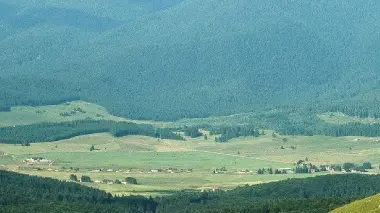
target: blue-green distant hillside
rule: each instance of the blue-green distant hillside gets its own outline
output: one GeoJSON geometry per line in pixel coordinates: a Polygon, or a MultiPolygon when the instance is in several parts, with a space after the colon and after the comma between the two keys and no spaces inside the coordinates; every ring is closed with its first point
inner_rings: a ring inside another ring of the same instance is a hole
{"type": "Polygon", "coordinates": [[[200,117],[279,108],[312,112],[340,111],[353,116],[379,116],[380,82],[379,78],[380,28],[380,2],[359,0],[336,1],[244,0],[237,1],[221,0],[158,0],[54,1],[0,0],[0,103],[0,109],[5,110],[14,105],[41,105],[79,99],[100,104],[106,107],[112,114],[137,119],[173,120],[185,117],[200,117]]]}

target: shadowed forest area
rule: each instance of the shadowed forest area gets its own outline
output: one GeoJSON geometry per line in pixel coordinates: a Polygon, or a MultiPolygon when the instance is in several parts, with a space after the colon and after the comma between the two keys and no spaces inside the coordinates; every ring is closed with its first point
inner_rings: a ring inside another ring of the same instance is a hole
{"type": "Polygon", "coordinates": [[[379,193],[379,176],[361,175],[332,175],[301,179],[291,179],[279,182],[240,187],[230,191],[221,191],[223,190],[199,192],[182,192],[166,197],[149,198],[130,196],[116,197],[99,190],[68,182],[63,182],[48,178],[42,178],[18,174],[10,172],[0,171],[0,179],[2,183],[0,187],[0,206],[4,213],[22,212],[26,211],[31,212],[130,212],[142,212],[146,213],[163,212],[260,212],[315,212],[324,213],[358,199],[379,193]]]}
{"type": "Polygon", "coordinates": [[[96,103],[106,107],[112,114],[135,119],[176,120],[182,118],[215,116],[243,112],[282,109],[289,113],[293,110],[310,112],[341,111],[350,115],[379,117],[378,42],[378,11],[380,4],[376,1],[347,1],[343,4],[329,1],[309,2],[263,0],[234,2],[207,0],[120,1],[116,0],[99,2],[61,2],[55,1],[31,3],[23,0],[1,1],[0,18],[0,66],[1,81],[0,108],[6,110],[15,105],[44,105],[79,99],[96,103]]]}

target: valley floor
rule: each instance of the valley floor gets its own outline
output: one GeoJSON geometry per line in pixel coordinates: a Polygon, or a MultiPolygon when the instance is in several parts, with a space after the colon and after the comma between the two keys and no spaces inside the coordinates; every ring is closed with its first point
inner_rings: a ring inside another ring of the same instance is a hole
{"type": "MultiPolygon", "coordinates": [[[[359,164],[366,162],[371,162],[374,168],[379,168],[380,156],[380,137],[339,137],[317,136],[284,136],[275,134],[270,130],[263,130],[265,134],[258,137],[243,137],[232,139],[225,143],[215,143],[215,136],[211,136],[209,132],[202,131],[209,136],[206,141],[204,137],[194,138],[186,137],[186,141],[166,140],[141,136],[129,136],[116,138],[106,133],[81,136],[61,141],[41,143],[33,143],[29,146],[0,144],[0,169],[7,169],[23,173],[68,180],[71,174],[75,174],[78,178],[85,174],[95,182],[85,184],[117,194],[165,195],[180,190],[198,190],[218,188],[223,189],[229,189],[240,185],[251,184],[328,174],[330,172],[320,172],[309,174],[257,174],[258,170],[272,168],[282,170],[288,168],[294,169],[297,162],[301,160],[308,164],[325,165],[341,164],[348,162],[359,164]],[[102,184],[103,180],[123,180],[127,177],[133,177],[137,179],[139,185],[102,184]],[[32,158],[46,159],[40,162],[29,160],[32,158]],[[95,149],[90,151],[92,144],[95,149]]],[[[9,126],[45,122],[59,122],[86,119],[99,119],[121,121],[132,121],[127,119],[112,116],[101,106],[79,101],[55,106],[29,107],[14,107],[11,112],[0,112],[0,126],[9,126]],[[67,114],[71,116],[62,116],[67,114]]],[[[144,121],[137,122],[151,124],[157,126],[169,126],[182,125],[186,122],[205,122],[194,118],[194,121],[181,121],[177,123],[171,123],[144,121]]],[[[368,172],[377,174],[377,169],[368,172]]]]}
{"type": "Polygon", "coordinates": [[[274,139],[269,130],[266,136],[233,139],[227,143],[216,143],[213,139],[189,138],[185,141],[162,140],[141,136],[130,136],[119,138],[115,138],[107,134],[96,134],[76,137],[71,139],[46,143],[35,143],[28,147],[17,145],[10,145],[0,144],[0,166],[22,173],[57,178],[63,180],[69,180],[70,175],[74,174],[78,176],[86,175],[96,182],[87,184],[116,194],[166,195],[179,190],[197,190],[217,188],[226,189],[234,188],[239,185],[252,184],[281,180],[289,178],[300,178],[318,175],[329,174],[329,172],[320,172],[313,174],[266,174],[260,175],[256,173],[258,169],[267,168],[279,169],[284,168],[295,168],[295,162],[306,159],[308,163],[319,165],[341,164],[347,161],[357,163],[368,161],[375,163],[379,162],[380,158],[377,154],[380,150],[378,138],[343,137],[339,138],[315,136],[309,137],[302,136],[288,137],[286,143],[279,137],[274,139]],[[135,177],[140,185],[102,184],[103,180],[122,180],[128,177],[135,177]],[[45,158],[50,162],[25,162],[26,158],[45,158]],[[90,145],[95,145],[95,150],[90,152],[90,145]],[[224,167],[227,171],[218,171],[224,167]]]}

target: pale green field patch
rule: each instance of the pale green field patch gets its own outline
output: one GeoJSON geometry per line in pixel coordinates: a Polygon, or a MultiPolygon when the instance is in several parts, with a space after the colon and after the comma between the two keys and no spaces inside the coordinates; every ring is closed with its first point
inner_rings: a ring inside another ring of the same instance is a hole
{"type": "Polygon", "coordinates": [[[341,112],[325,112],[327,113],[318,114],[317,117],[322,120],[328,123],[337,124],[357,123],[370,124],[376,123],[380,123],[380,119],[372,118],[361,118],[347,115],[341,112]]]}
{"type": "Polygon", "coordinates": [[[158,126],[162,126],[171,125],[171,123],[167,122],[143,121],[131,120],[124,118],[111,115],[105,108],[96,104],[86,102],[82,101],[74,101],[62,104],[56,105],[51,105],[34,107],[28,106],[22,106],[12,107],[10,112],[0,112],[0,127],[3,126],[26,125],[29,124],[47,122],[61,122],[79,120],[89,119],[96,120],[103,120],[124,121],[138,123],[150,124],[158,126]],[[63,116],[66,112],[67,116],[63,116]]]}

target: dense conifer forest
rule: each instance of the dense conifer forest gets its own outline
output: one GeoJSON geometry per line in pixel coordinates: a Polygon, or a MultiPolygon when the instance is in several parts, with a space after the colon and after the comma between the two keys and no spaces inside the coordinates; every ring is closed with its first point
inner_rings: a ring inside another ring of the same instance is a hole
{"type": "Polygon", "coordinates": [[[368,125],[370,124],[354,123],[339,125],[332,124],[310,125],[311,126],[303,125],[289,125],[280,127],[277,131],[285,135],[306,135],[310,136],[315,135],[321,135],[338,137],[343,136],[364,136],[371,137],[380,136],[380,123],[374,124],[368,125]]]}
{"type": "Polygon", "coordinates": [[[198,192],[178,192],[171,196],[159,197],[154,199],[136,196],[113,196],[108,193],[72,182],[64,182],[52,179],[25,175],[0,170],[0,206],[3,213],[19,213],[27,211],[31,213],[58,212],[66,213],[73,212],[82,213],[86,212],[139,213],[174,213],[193,212],[200,213],[213,212],[238,212],[273,213],[277,212],[318,213],[328,212],[355,200],[370,196],[380,192],[380,175],[371,175],[347,174],[343,175],[328,175],[302,179],[289,179],[284,181],[248,186],[242,186],[230,191],[221,190],[198,192]]]}
{"type": "Polygon", "coordinates": [[[40,123],[28,125],[22,125],[11,127],[6,127],[0,128],[0,143],[17,144],[23,144],[37,142],[44,142],[55,141],[72,138],[72,137],[96,133],[102,133],[106,132],[116,137],[119,137],[131,135],[141,135],[164,139],[184,140],[184,138],[178,134],[174,133],[174,129],[166,128],[156,128],[151,125],[145,124],[139,124],[124,122],[107,121],[103,120],[96,121],[92,120],[80,120],[76,121],[57,123],[40,123]]]}
{"type": "MultiPolygon", "coordinates": [[[[109,133],[115,137],[121,137],[131,135],[139,135],[152,137],[162,139],[186,140],[179,132],[183,131],[185,136],[194,137],[199,137],[204,136],[207,140],[207,135],[205,135],[198,130],[203,129],[209,131],[211,136],[216,135],[215,142],[227,142],[231,139],[241,137],[253,136],[258,137],[265,133],[254,126],[250,125],[222,126],[203,125],[197,126],[170,128],[158,128],[148,124],[140,124],[125,122],[120,122],[100,120],[79,120],[75,121],[56,123],[41,123],[26,125],[20,125],[9,127],[4,127],[0,128],[0,142],[8,144],[17,144],[26,145],[37,142],[49,142],[72,138],[76,136],[98,133],[109,133]]],[[[275,130],[281,135],[305,135],[309,136],[316,135],[322,135],[338,137],[339,136],[367,136],[371,137],[380,135],[380,124],[369,125],[357,123],[339,125],[323,123],[312,124],[314,125],[283,123],[275,130]]]]}
{"type": "Polygon", "coordinates": [[[49,178],[44,178],[25,175],[0,170],[0,208],[2,213],[20,213],[24,212],[35,213],[45,213],[57,212],[68,213],[72,212],[83,213],[97,212],[126,213],[152,213],[156,212],[157,203],[151,199],[136,196],[126,197],[115,197],[108,193],[92,188],[87,187],[71,182],[64,182],[49,178]]]}
{"type": "Polygon", "coordinates": [[[112,114],[135,119],[176,120],[181,118],[214,116],[245,112],[253,110],[294,108],[298,110],[322,112],[334,110],[361,117],[379,117],[379,42],[376,27],[380,21],[377,15],[380,7],[377,1],[348,0],[343,3],[325,0],[311,3],[296,1],[256,0],[228,1],[208,0],[180,0],[134,1],[108,0],[94,3],[86,2],[76,2],[44,1],[32,3],[22,0],[0,0],[0,67],[0,109],[7,110],[14,105],[44,105],[79,99],[99,104],[106,107],[112,114]]]}

